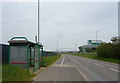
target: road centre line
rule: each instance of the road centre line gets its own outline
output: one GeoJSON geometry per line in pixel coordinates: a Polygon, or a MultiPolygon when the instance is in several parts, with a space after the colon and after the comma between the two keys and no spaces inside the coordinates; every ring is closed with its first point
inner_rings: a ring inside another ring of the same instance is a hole
{"type": "Polygon", "coordinates": [[[86,81],[88,81],[86,76],[76,67],[76,68],[81,75],[83,76],[86,81]]]}
{"type": "MultiPolygon", "coordinates": [[[[61,63],[59,67],[58,66],[58,70],[60,66],[61,68],[64,62],[65,56],[62,55],[63,58],[61,63]]],[[[56,80],[60,72],[61,71],[58,71],[54,80],[54,83],[56,83],[56,80]]]]}
{"type": "Polygon", "coordinates": [[[60,66],[61,67],[62,66],[65,58],[65,57],[64,55],[60,66]]]}
{"type": "Polygon", "coordinates": [[[116,72],[120,72],[120,71],[119,71],[115,69],[111,68],[109,69],[116,72]]]}
{"type": "MultiPolygon", "coordinates": [[[[77,66],[76,67],[76,68],[78,71],[83,77],[87,82],[88,80],[85,74],[84,74],[79,70],[77,66]]],[[[70,57],[68,58],[71,58],[75,63],[79,63],[77,61],[70,57]]]]}
{"type": "Polygon", "coordinates": [[[104,66],[100,64],[94,63],[96,65],[101,67],[105,67],[104,66]]]}

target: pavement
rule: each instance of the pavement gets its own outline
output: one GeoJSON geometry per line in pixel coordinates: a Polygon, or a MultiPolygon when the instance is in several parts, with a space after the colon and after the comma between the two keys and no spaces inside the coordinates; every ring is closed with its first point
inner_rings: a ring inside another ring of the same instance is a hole
{"type": "Polygon", "coordinates": [[[68,83],[74,82],[74,83],[78,82],[78,83],[85,81],[103,81],[108,83],[113,81],[113,83],[118,83],[119,78],[118,74],[120,71],[117,69],[120,69],[118,65],[118,64],[107,62],[102,61],[93,59],[86,58],[78,56],[71,55],[67,54],[62,54],[62,57],[59,59],[52,65],[47,68],[43,71],[38,74],[34,79],[34,81],[39,81],[43,82],[48,81],[50,83],[50,82],[55,83],[62,82],[62,83],[66,82],[64,83],[70,82],[68,83]]]}

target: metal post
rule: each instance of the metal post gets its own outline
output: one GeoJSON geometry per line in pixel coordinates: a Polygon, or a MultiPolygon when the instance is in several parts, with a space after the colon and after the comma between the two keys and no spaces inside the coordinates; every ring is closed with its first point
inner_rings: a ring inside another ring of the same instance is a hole
{"type": "Polygon", "coordinates": [[[57,38],[57,53],[58,51],[58,36],[57,38]]]}
{"type": "Polygon", "coordinates": [[[96,31],[96,46],[97,44],[97,29],[96,31]]]}
{"type": "Polygon", "coordinates": [[[75,49],[77,52],[77,47],[78,39],[76,39],[75,45],[75,49]]]}
{"type": "Polygon", "coordinates": [[[44,60],[43,62],[44,58],[44,54],[43,47],[42,48],[42,66],[44,66],[44,60]]]}
{"type": "Polygon", "coordinates": [[[10,65],[11,57],[11,45],[9,45],[9,53],[8,58],[8,62],[10,65]]]}
{"type": "Polygon", "coordinates": [[[38,52],[39,64],[39,69],[40,67],[40,55],[41,51],[40,53],[40,47],[38,47],[38,52]]]}
{"type": "Polygon", "coordinates": [[[27,70],[29,70],[29,45],[25,46],[27,47],[27,70]]]}
{"type": "Polygon", "coordinates": [[[39,1],[41,0],[38,0],[38,43],[39,41],[39,1]]]}
{"type": "Polygon", "coordinates": [[[35,36],[35,41],[37,44],[37,36],[35,36]]]}
{"type": "Polygon", "coordinates": [[[98,32],[100,32],[100,30],[96,30],[96,44],[97,46],[98,36],[98,32]]]}
{"type": "Polygon", "coordinates": [[[34,47],[34,72],[35,70],[35,45],[34,47]]]}
{"type": "Polygon", "coordinates": [[[57,38],[57,51],[58,53],[59,45],[59,38],[63,38],[64,37],[59,35],[57,38]]]}

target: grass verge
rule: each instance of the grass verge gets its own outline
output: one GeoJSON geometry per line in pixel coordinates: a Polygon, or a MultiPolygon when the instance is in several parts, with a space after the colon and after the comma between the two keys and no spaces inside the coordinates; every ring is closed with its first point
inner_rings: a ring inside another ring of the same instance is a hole
{"type": "Polygon", "coordinates": [[[27,81],[32,82],[32,78],[36,75],[32,74],[30,74],[30,72],[18,66],[9,65],[7,64],[8,65],[3,65],[2,68],[2,80],[3,82],[2,83],[6,82],[5,83],[7,82],[14,81],[18,82],[16,81],[27,81]]]}
{"type": "Polygon", "coordinates": [[[2,65],[0,63],[0,83],[2,82],[2,65]]]}
{"type": "Polygon", "coordinates": [[[116,63],[120,64],[120,60],[119,59],[107,58],[98,57],[97,54],[93,53],[71,53],[69,54],[74,55],[88,58],[100,60],[110,62],[116,63]]]}
{"type": "MultiPolygon", "coordinates": [[[[20,82],[25,83],[23,82],[27,83],[26,82],[32,83],[33,80],[31,79],[37,75],[34,74],[29,72],[29,71],[18,66],[8,65],[10,64],[5,64],[3,65],[2,66],[2,83],[9,83],[7,82],[11,83],[14,82],[15,83],[16,80],[16,83],[18,82],[22,83],[20,82]]],[[[52,64],[62,56],[59,54],[58,55],[50,56],[48,56],[44,57],[44,66],[46,66],[46,67],[52,64]]]]}
{"type": "Polygon", "coordinates": [[[61,56],[60,54],[56,54],[58,55],[50,56],[45,56],[44,59],[44,66],[48,67],[48,66],[52,65],[55,61],[59,59],[61,56]]]}

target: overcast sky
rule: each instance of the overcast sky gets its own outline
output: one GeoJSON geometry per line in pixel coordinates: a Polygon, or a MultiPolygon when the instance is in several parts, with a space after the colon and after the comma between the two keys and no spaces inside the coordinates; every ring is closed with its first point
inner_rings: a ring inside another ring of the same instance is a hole
{"type": "MultiPolygon", "coordinates": [[[[65,48],[69,48],[77,50],[78,46],[84,45],[87,44],[87,40],[95,40],[96,38],[96,30],[99,30],[98,35],[98,39],[102,40],[104,42],[110,42],[110,39],[114,36],[118,36],[118,3],[116,2],[43,2],[41,3],[40,4],[40,41],[44,46],[45,50],[56,50],[57,48],[57,36],[59,39],[59,49],[65,48]]],[[[2,30],[3,34],[3,38],[2,42],[7,44],[7,41],[11,39],[12,37],[17,36],[23,36],[27,37],[30,41],[34,41],[34,36],[37,35],[37,3],[33,2],[8,2],[4,2],[2,5],[2,22],[3,26],[2,30]]]]}

